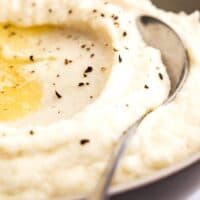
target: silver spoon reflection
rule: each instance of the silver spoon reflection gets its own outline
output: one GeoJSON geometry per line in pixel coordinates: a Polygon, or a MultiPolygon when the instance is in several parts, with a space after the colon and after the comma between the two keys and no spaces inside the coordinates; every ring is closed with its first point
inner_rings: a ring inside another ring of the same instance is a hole
{"type": "MultiPolygon", "coordinates": [[[[154,17],[148,16],[142,16],[138,18],[137,23],[138,28],[143,38],[147,45],[151,46],[160,50],[162,55],[162,59],[167,69],[168,74],[171,82],[171,88],[170,93],[168,97],[162,105],[169,103],[174,100],[176,96],[182,88],[184,84],[188,74],[189,70],[189,61],[186,50],[180,38],[173,29],[163,22],[154,17]]],[[[149,113],[146,113],[132,125],[129,129],[125,131],[123,136],[121,137],[108,162],[105,170],[95,189],[92,194],[88,198],[88,200],[102,200],[108,197],[107,193],[113,177],[115,171],[123,154],[129,143],[130,139],[136,132],[138,127],[142,121],[149,113]]]]}

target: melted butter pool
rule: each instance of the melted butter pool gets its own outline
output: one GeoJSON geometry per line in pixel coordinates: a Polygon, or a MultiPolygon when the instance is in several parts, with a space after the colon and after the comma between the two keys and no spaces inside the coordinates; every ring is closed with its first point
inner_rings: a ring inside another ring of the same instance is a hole
{"type": "Polygon", "coordinates": [[[42,88],[40,83],[36,80],[31,80],[27,77],[20,71],[22,67],[34,61],[29,60],[31,58],[23,59],[13,56],[14,57],[9,57],[5,55],[2,50],[7,48],[14,49],[16,52],[23,48],[25,48],[27,45],[25,41],[27,37],[31,37],[44,31],[44,29],[34,28],[19,28],[9,25],[0,25],[0,121],[3,122],[20,119],[30,113],[38,110],[41,104],[42,92],[42,88]]]}
{"type": "Polygon", "coordinates": [[[82,111],[84,108],[95,101],[101,93],[107,81],[111,71],[113,52],[113,47],[111,46],[109,37],[99,37],[94,30],[86,31],[75,27],[61,26],[54,26],[48,25],[33,27],[16,27],[12,25],[0,25],[0,122],[9,126],[20,127],[30,125],[45,125],[69,118],[75,114],[82,111]],[[85,74],[86,69],[91,69],[89,73],[85,74]]]}

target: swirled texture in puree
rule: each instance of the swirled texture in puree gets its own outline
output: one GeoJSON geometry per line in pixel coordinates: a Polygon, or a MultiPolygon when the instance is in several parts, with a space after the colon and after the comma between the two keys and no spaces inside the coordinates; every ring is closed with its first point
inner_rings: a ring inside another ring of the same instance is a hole
{"type": "Polygon", "coordinates": [[[0,109],[1,110],[0,125],[0,199],[18,199],[22,200],[41,199],[55,199],[56,197],[67,196],[89,192],[95,184],[103,169],[111,151],[121,135],[138,117],[161,104],[168,95],[170,85],[168,77],[158,51],[148,46],[143,42],[135,24],[136,17],[141,14],[154,15],[167,23],[175,29],[184,42],[188,50],[191,64],[189,77],[183,89],[175,101],[168,105],[160,108],[147,117],[141,125],[130,146],[122,162],[114,181],[115,184],[137,179],[167,167],[200,151],[200,115],[198,111],[199,106],[200,74],[200,29],[198,12],[191,15],[167,13],[156,8],[148,0],[92,0],[57,0],[34,0],[30,1],[20,0],[12,1],[1,0],[0,5],[0,109]]]}

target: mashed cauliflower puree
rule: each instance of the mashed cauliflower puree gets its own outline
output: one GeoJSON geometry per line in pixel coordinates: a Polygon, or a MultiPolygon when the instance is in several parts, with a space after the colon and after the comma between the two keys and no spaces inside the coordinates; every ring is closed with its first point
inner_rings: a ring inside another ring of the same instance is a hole
{"type": "Polygon", "coordinates": [[[0,0],[0,199],[31,200],[45,200],[84,194],[91,191],[102,172],[113,148],[125,130],[143,114],[159,106],[167,98],[170,88],[170,82],[161,58],[159,51],[148,46],[144,43],[136,25],[136,19],[139,15],[146,14],[157,17],[172,26],[180,36],[188,50],[190,59],[190,72],[187,82],[175,101],[168,105],[160,108],[148,116],[141,125],[121,163],[119,170],[114,180],[114,184],[132,181],[156,172],[186,158],[192,154],[200,152],[200,58],[200,34],[199,11],[189,16],[183,13],[179,14],[168,13],[156,8],[147,0],[23,0],[0,0]]]}

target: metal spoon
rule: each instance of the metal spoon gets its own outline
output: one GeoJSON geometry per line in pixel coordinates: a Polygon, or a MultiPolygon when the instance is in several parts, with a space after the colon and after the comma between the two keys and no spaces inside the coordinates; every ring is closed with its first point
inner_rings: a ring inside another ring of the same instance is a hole
{"type": "MultiPolygon", "coordinates": [[[[137,23],[138,28],[145,42],[149,45],[160,50],[161,52],[163,61],[166,66],[167,70],[171,83],[171,89],[170,93],[168,97],[162,105],[172,102],[176,96],[182,88],[184,84],[188,74],[189,70],[189,61],[186,50],[180,38],[173,29],[163,22],[156,18],[149,16],[142,16],[138,18],[137,23]]],[[[89,200],[101,200],[106,199],[109,186],[110,186],[114,173],[124,152],[128,145],[131,137],[136,133],[137,129],[141,122],[149,113],[146,113],[131,126],[124,134],[121,138],[116,148],[111,156],[103,175],[102,176],[95,189],[88,199],[89,200]]]]}

